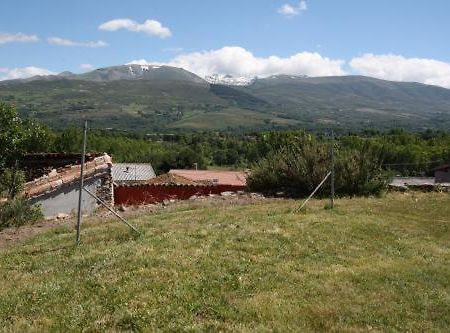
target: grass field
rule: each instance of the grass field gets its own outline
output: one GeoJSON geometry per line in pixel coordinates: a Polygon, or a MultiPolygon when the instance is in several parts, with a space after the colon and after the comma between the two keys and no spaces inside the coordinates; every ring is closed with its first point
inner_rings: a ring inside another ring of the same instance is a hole
{"type": "Polygon", "coordinates": [[[289,212],[298,202],[268,200],[246,205],[215,204],[207,207],[184,205],[154,214],[137,216],[131,220],[144,233],[140,236],[132,236],[126,227],[114,221],[94,221],[84,226],[81,246],[74,247],[74,230],[68,227],[61,227],[24,242],[0,250],[0,321],[3,331],[148,331],[321,331],[450,331],[450,194],[405,194],[390,194],[384,198],[338,200],[336,210],[323,209],[327,201],[313,200],[307,211],[294,215],[289,212]]]}
{"type": "Polygon", "coordinates": [[[268,127],[271,124],[281,126],[290,126],[298,125],[298,120],[286,119],[276,117],[272,114],[259,113],[254,111],[235,108],[227,108],[218,112],[194,112],[180,120],[170,125],[169,128],[176,128],[200,130],[214,129],[218,130],[222,129],[243,127],[258,128],[268,127]]]}

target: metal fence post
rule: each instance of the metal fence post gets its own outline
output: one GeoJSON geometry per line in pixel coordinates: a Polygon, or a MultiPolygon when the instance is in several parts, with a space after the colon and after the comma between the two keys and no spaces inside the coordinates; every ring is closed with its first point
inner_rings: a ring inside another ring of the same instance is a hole
{"type": "Polygon", "coordinates": [[[332,130],[331,133],[331,206],[332,210],[334,208],[335,194],[335,147],[335,143],[334,130],[332,130]]]}
{"type": "Polygon", "coordinates": [[[84,186],[84,168],[86,151],[87,131],[87,122],[86,120],[84,126],[83,145],[81,161],[80,176],[79,198],[78,203],[77,227],[76,243],[79,244],[80,242],[81,223],[82,215],[82,197],[84,186]]]}

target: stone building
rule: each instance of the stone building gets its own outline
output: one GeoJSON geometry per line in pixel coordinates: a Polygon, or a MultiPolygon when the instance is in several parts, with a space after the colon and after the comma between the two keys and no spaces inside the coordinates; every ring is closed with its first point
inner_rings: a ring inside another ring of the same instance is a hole
{"type": "MultiPolygon", "coordinates": [[[[44,216],[48,218],[54,217],[60,214],[64,214],[73,215],[77,212],[80,182],[81,154],[73,154],[45,153],[28,155],[20,162],[20,166],[24,171],[29,181],[25,184],[24,195],[31,203],[40,205],[44,216]]],[[[87,154],[85,158],[84,187],[96,195],[110,205],[114,204],[113,184],[111,172],[112,165],[112,161],[110,156],[106,154],[87,154]]],[[[82,206],[82,213],[87,214],[93,213],[100,205],[95,199],[85,192],[83,195],[82,206]]]]}

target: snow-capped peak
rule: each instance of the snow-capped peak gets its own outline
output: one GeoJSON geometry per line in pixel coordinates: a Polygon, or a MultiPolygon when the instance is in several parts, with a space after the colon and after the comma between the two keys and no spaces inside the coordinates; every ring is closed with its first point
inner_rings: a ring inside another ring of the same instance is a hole
{"type": "Polygon", "coordinates": [[[243,86],[247,86],[252,84],[256,79],[257,78],[251,77],[243,77],[245,76],[238,77],[234,77],[230,75],[218,74],[214,74],[212,75],[206,76],[205,79],[208,83],[222,85],[243,86]]]}

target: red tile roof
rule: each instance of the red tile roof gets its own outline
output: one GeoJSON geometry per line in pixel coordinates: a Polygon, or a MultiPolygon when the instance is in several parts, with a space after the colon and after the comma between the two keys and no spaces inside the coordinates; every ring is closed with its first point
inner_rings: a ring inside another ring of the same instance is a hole
{"type": "Polygon", "coordinates": [[[184,177],[191,180],[199,182],[208,182],[220,185],[246,186],[246,181],[247,175],[245,172],[227,171],[203,170],[170,170],[169,173],[184,177]]]}
{"type": "MultiPolygon", "coordinates": [[[[80,174],[81,164],[71,165],[61,169],[55,170],[46,175],[25,184],[24,193],[27,198],[30,198],[38,196],[44,193],[51,192],[65,184],[67,184],[78,181],[80,178],[80,174]]],[[[104,172],[110,168],[112,164],[111,156],[104,154],[103,156],[97,157],[92,160],[85,163],[85,177],[88,178],[104,172]]]]}

